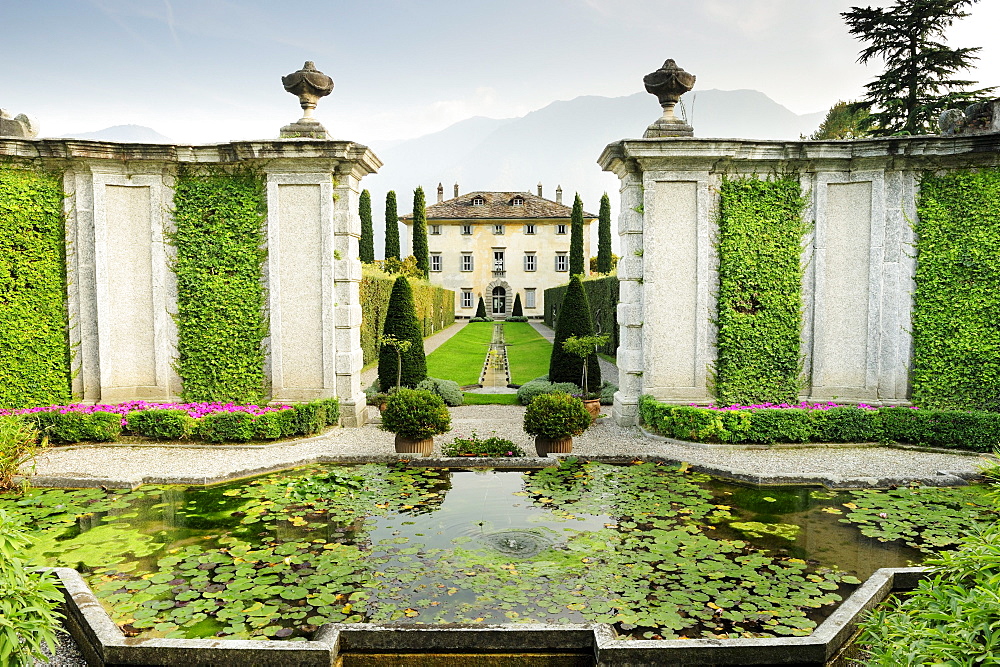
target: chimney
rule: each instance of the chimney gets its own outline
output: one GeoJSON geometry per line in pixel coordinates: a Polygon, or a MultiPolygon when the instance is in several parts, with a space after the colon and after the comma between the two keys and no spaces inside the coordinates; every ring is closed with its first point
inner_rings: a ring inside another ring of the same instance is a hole
{"type": "Polygon", "coordinates": [[[540,181],[537,186],[537,192],[539,197],[543,197],[543,191],[542,184],[540,181]]]}
{"type": "Polygon", "coordinates": [[[562,190],[561,185],[557,185],[556,192],[556,203],[561,204],[562,204],[562,190]]]}
{"type": "Polygon", "coordinates": [[[439,182],[437,190],[437,203],[443,202],[444,192],[443,184],[439,182]]]}
{"type": "Polygon", "coordinates": [[[459,184],[455,182],[454,187],[454,196],[456,199],[459,195],[459,184]]]}

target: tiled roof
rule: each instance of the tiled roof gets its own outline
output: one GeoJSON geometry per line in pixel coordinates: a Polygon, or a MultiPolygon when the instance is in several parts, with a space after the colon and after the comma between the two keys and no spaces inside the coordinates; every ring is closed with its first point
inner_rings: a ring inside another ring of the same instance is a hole
{"type": "MultiPolygon", "coordinates": [[[[572,208],[526,192],[497,192],[475,191],[425,207],[427,220],[458,219],[522,219],[571,218],[572,208]],[[520,205],[511,204],[517,196],[525,201],[520,205]],[[473,205],[473,199],[481,197],[484,203],[480,205],[473,205]]],[[[584,211],[584,219],[597,219],[596,215],[584,211]]],[[[401,217],[405,221],[412,220],[412,213],[401,217]]]]}

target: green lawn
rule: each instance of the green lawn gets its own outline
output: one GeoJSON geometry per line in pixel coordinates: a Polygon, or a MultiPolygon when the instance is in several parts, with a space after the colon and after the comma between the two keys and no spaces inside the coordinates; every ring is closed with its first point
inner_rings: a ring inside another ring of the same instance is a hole
{"type": "Polygon", "coordinates": [[[464,398],[464,405],[518,405],[517,394],[512,393],[508,394],[500,394],[478,393],[463,392],[464,398]]]}
{"type": "Polygon", "coordinates": [[[521,323],[513,322],[504,324],[504,333],[507,346],[507,354],[512,384],[522,384],[548,373],[552,347],[550,343],[528,323],[521,323]]]}
{"type": "MultiPolygon", "coordinates": [[[[429,376],[453,380],[464,386],[478,383],[480,374],[492,337],[493,323],[468,323],[436,350],[427,356],[427,371],[429,376]]],[[[503,324],[512,384],[521,384],[548,373],[552,345],[529,324],[516,322],[503,324]]]]}
{"type": "Polygon", "coordinates": [[[492,339],[493,323],[478,322],[467,324],[437,349],[427,356],[427,372],[430,377],[453,380],[461,386],[478,383],[481,371],[492,339]]]}

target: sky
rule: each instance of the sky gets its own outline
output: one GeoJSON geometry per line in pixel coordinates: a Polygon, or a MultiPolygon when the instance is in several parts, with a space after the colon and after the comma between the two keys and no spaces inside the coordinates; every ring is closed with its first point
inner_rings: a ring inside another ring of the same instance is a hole
{"type": "MultiPolygon", "coordinates": [[[[0,106],[15,115],[23,112],[38,120],[41,136],[59,136],[125,124],[145,125],[178,142],[200,143],[277,137],[280,128],[301,116],[296,98],[284,91],[279,79],[311,60],[336,82],[332,95],[321,100],[315,115],[335,139],[362,142],[408,139],[434,132],[470,116],[512,117],[581,95],[626,96],[642,90],[642,77],[670,58],[698,77],[696,89],[757,89],[798,114],[825,110],[838,100],[859,98],[865,84],[881,71],[880,62],[864,66],[855,63],[861,45],[849,35],[839,13],[854,5],[885,5],[889,3],[838,0],[325,0],[0,0],[7,66],[0,68],[0,106]]],[[[993,38],[1000,23],[1000,0],[981,0],[949,33],[950,46],[983,46],[972,76],[984,86],[1000,84],[1000,41],[993,38]]]]}

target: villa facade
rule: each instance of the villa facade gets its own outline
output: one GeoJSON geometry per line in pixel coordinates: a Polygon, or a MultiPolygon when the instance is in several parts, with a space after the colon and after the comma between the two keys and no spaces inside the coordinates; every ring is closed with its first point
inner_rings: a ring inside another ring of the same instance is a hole
{"type": "MultiPolygon", "coordinates": [[[[426,207],[431,282],[454,291],[456,295],[456,319],[474,318],[479,298],[483,297],[489,316],[503,320],[510,314],[515,295],[520,294],[523,312],[526,317],[541,319],[544,313],[544,289],[569,282],[569,264],[571,207],[563,205],[561,188],[557,188],[555,200],[544,199],[540,183],[537,193],[475,191],[460,195],[456,184],[453,199],[444,200],[442,185],[438,186],[437,203],[426,207]]],[[[597,217],[584,211],[584,258],[590,258],[590,226],[597,217]]],[[[412,239],[412,214],[399,218],[406,226],[407,238],[412,239]]]]}

